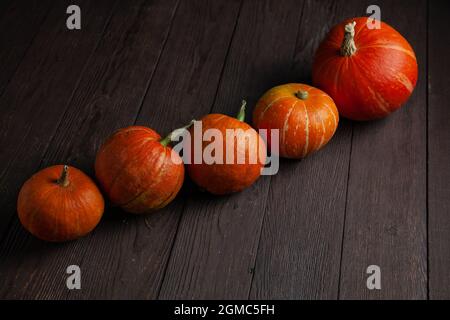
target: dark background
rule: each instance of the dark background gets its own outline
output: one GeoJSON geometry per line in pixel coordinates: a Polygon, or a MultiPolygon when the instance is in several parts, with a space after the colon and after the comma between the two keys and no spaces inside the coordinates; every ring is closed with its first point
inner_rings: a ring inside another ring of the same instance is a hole
{"type": "Polygon", "coordinates": [[[449,27],[450,1],[431,1],[231,0],[198,1],[176,0],[113,0],[39,1],[5,0],[0,5],[0,297],[27,299],[171,298],[288,299],[428,299],[450,298],[450,186],[449,27]],[[342,120],[335,136],[326,148],[302,161],[282,161],[279,174],[262,178],[245,192],[225,197],[216,197],[201,193],[187,180],[181,194],[166,209],[144,216],[133,216],[108,207],[99,226],[86,238],[63,244],[48,244],[35,239],[22,228],[16,214],[17,194],[23,182],[39,169],[54,164],[66,163],[80,168],[92,176],[95,154],[101,144],[115,129],[136,123],[151,127],[163,134],[209,112],[235,114],[243,97],[247,99],[251,110],[257,99],[272,86],[289,82],[310,82],[312,58],[317,46],[331,27],[346,18],[365,15],[369,4],[381,6],[382,19],[403,34],[415,49],[419,65],[419,81],[411,98],[405,106],[385,120],[363,123],[342,120]],[[82,29],[71,31],[66,28],[66,9],[71,3],[81,6],[82,29]],[[72,263],[81,267],[82,290],[66,289],[66,267],[72,263]],[[381,266],[381,290],[367,290],[365,269],[372,264],[381,266]]]}

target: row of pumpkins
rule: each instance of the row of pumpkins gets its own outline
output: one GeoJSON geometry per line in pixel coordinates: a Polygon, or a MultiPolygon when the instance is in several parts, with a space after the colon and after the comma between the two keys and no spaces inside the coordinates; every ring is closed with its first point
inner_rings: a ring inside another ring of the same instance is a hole
{"type": "MultiPolygon", "coordinates": [[[[261,97],[253,111],[253,124],[256,129],[279,129],[279,156],[300,159],[323,147],[331,139],[337,128],[340,115],[353,120],[369,120],[382,118],[390,114],[406,102],[415,87],[418,75],[417,61],[413,50],[407,41],[394,29],[381,21],[379,29],[368,28],[368,18],[361,17],[345,21],[333,28],[319,47],[314,59],[312,79],[317,88],[304,84],[291,83],[272,88],[261,97]]],[[[185,167],[181,161],[173,162],[178,155],[170,146],[172,135],[163,138],[152,129],[141,126],[131,126],[116,131],[102,146],[98,152],[95,163],[95,174],[103,192],[113,204],[131,213],[143,213],[164,207],[174,199],[183,184],[185,167]]],[[[104,209],[104,198],[92,179],[74,167],[58,165],[43,169],[31,177],[23,186],[19,194],[17,208],[20,221],[29,232],[40,239],[59,242],[79,238],[90,232],[100,222],[104,209]]],[[[259,177],[266,158],[258,153],[258,162],[253,164],[185,164],[192,180],[202,188],[214,194],[226,194],[240,191],[254,183],[259,177]]],[[[243,107],[237,118],[219,114],[208,114],[201,119],[203,131],[214,128],[219,130],[225,135],[225,129],[238,129],[251,130],[259,142],[264,144],[257,131],[243,121],[245,109],[243,107]]],[[[248,155],[259,151],[257,144],[245,144],[248,155]]],[[[195,136],[190,128],[194,141],[195,136]]]]}

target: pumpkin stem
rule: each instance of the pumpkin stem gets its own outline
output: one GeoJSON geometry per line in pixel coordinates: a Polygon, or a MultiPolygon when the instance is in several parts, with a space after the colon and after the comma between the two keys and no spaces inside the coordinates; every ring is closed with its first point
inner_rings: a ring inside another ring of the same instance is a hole
{"type": "Polygon", "coordinates": [[[164,138],[160,140],[160,143],[164,146],[166,146],[170,144],[171,142],[178,141],[178,138],[183,135],[186,129],[193,125],[195,120],[191,120],[191,122],[187,125],[183,127],[176,129],[164,138]]]}
{"type": "Polygon", "coordinates": [[[237,119],[238,120],[243,122],[245,120],[246,104],[247,104],[246,100],[242,100],[241,108],[240,108],[239,112],[236,117],[237,119]]]}
{"type": "Polygon", "coordinates": [[[302,100],[304,100],[308,99],[309,95],[310,94],[306,91],[301,90],[297,91],[294,95],[298,98],[302,100]]]}
{"type": "Polygon", "coordinates": [[[357,49],[354,41],[355,29],[356,22],[354,21],[350,23],[349,23],[345,26],[345,30],[344,39],[340,49],[340,52],[342,56],[351,56],[355,53],[357,49]]]}
{"type": "Polygon", "coordinates": [[[67,187],[69,185],[68,172],[68,168],[70,168],[66,165],[64,165],[62,171],[61,175],[56,182],[61,186],[63,187],[67,187]]]}

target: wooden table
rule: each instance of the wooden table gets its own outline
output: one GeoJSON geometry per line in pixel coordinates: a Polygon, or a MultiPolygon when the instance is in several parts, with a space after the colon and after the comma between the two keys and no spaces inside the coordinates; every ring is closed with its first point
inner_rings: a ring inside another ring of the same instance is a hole
{"type": "Polygon", "coordinates": [[[104,218],[94,232],[82,239],[64,244],[48,244],[35,239],[22,228],[16,215],[16,202],[19,189],[26,179],[40,168],[63,163],[79,167],[93,177],[93,161],[100,145],[115,129],[133,124],[148,125],[163,134],[209,112],[235,114],[243,97],[252,107],[264,91],[275,85],[291,82],[310,82],[312,58],[318,44],[332,26],[346,18],[366,15],[366,8],[374,1],[228,0],[201,1],[173,0],[142,1],[76,0],[82,12],[82,30],[68,30],[66,9],[73,1],[32,1],[13,0],[0,3],[0,297],[26,299],[173,298],[290,299],[427,299],[450,298],[450,88],[448,78],[450,70],[449,1],[375,1],[381,8],[382,18],[405,36],[414,48],[419,62],[419,82],[411,98],[403,108],[385,120],[365,123],[342,120],[334,138],[326,148],[303,161],[282,161],[278,175],[263,177],[245,192],[225,197],[215,197],[199,192],[189,180],[174,202],[159,212],[143,216],[132,216],[114,208],[107,208],[104,218]],[[66,268],[73,264],[81,266],[82,290],[68,290],[66,268]],[[381,269],[381,290],[369,290],[366,286],[368,265],[378,265],[381,269]]]}

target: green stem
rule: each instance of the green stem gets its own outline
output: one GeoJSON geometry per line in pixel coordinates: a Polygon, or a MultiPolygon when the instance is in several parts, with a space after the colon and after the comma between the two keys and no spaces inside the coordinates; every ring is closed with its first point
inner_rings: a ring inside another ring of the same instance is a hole
{"type": "Polygon", "coordinates": [[[164,138],[160,140],[160,143],[164,146],[166,146],[170,144],[171,142],[178,141],[178,137],[180,137],[184,132],[187,129],[191,126],[192,126],[195,120],[191,120],[191,122],[187,125],[183,127],[176,129],[164,138]]]}
{"type": "Polygon", "coordinates": [[[308,99],[309,95],[310,94],[306,91],[300,90],[295,93],[295,95],[296,97],[302,100],[304,100],[308,99]]]}
{"type": "Polygon", "coordinates": [[[236,117],[237,119],[238,120],[243,122],[245,119],[246,104],[247,104],[245,100],[242,100],[242,102],[240,110],[236,117]]]}
{"type": "Polygon", "coordinates": [[[68,168],[70,168],[66,165],[64,165],[63,168],[61,175],[56,182],[57,182],[57,184],[63,187],[67,187],[69,185],[68,172],[68,168]]]}

